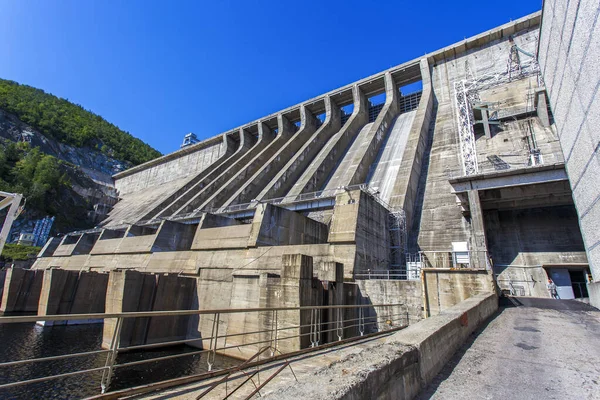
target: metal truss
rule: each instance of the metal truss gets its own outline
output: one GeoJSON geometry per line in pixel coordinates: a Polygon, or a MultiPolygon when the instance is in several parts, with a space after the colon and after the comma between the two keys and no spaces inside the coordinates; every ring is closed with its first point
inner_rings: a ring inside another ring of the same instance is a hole
{"type": "Polygon", "coordinates": [[[473,175],[478,173],[478,166],[475,139],[473,126],[474,120],[472,106],[480,102],[479,91],[533,75],[537,75],[538,87],[543,87],[544,83],[536,56],[521,49],[511,40],[511,44],[506,71],[502,73],[488,74],[479,77],[475,77],[467,61],[465,63],[465,78],[454,83],[456,113],[459,135],[459,143],[464,175],[473,175]],[[532,58],[526,62],[521,62],[519,52],[532,58]]]}

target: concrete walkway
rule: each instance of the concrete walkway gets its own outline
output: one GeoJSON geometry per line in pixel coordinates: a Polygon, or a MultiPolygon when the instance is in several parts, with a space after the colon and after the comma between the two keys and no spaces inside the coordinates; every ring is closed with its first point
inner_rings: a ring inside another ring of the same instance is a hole
{"type": "Polygon", "coordinates": [[[504,301],[498,312],[486,325],[481,327],[444,368],[431,384],[420,394],[419,399],[458,399],[462,400],[479,399],[600,399],[600,312],[585,304],[572,300],[559,300],[532,298],[512,298],[513,302],[504,301]]]}

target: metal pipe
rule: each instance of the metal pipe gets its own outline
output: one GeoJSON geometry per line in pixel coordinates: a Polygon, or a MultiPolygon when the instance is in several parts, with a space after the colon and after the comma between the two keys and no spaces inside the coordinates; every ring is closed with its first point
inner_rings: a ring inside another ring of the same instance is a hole
{"type": "Polygon", "coordinates": [[[395,304],[354,305],[320,306],[283,307],[275,308],[259,308],[237,309],[194,310],[156,311],[135,312],[113,313],[66,314],[56,315],[34,316],[22,316],[0,317],[0,324],[5,323],[21,323],[43,321],[72,320],[98,319],[117,318],[137,318],[169,316],[208,315],[217,313],[228,314],[271,311],[275,310],[280,311],[300,311],[309,310],[367,308],[398,306],[406,305],[403,303],[395,304]]]}

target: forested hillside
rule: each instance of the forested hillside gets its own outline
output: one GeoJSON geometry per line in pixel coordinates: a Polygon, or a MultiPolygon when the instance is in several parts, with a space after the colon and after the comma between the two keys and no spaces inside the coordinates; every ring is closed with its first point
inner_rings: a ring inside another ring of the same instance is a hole
{"type": "MultiPolygon", "coordinates": [[[[26,200],[25,207],[26,213],[19,218],[37,219],[47,215],[56,216],[55,230],[62,231],[89,227],[93,222],[88,219],[88,212],[91,208],[89,201],[74,191],[72,187],[72,177],[77,176],[77,171],[74,167],[50,155],[42,153],[38,148],[31,148],[28,143],[5,142],[0,142],[0,191],[23,194],[26,200]]],[[[85,175],[79,174],[81,179],[85,179],[85,175]]],[[[92,181],[87,185],[93,185],[92,181]]]]}
{"type": "Polygon", "coordinates": [[[77,147],[83,147],[88,146],[101,151],[111,157],[137,165],[162,155],[147,144],[103,119],[102,117],[66,100],[47,93],[42,90],[7,80],[0,79],[0,108],[16,116],[22,121],[37,129],[43,134],[60,142],[77,147]]]}

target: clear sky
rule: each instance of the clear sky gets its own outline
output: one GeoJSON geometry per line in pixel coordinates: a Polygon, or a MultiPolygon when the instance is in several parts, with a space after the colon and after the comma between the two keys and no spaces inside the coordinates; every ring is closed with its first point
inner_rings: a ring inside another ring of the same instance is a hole
{"type": "Polygon", "coordinates": [[[195,132],[201,139],[212,136],[416,57],[541,9],[541,0],[482,1],[478,0],[410,1],[309,1],[246,1],[60,0],[0,0],[0,77],[39,88],[82,105],[165,153],[177,150],[186,132],[195,132]]]}

